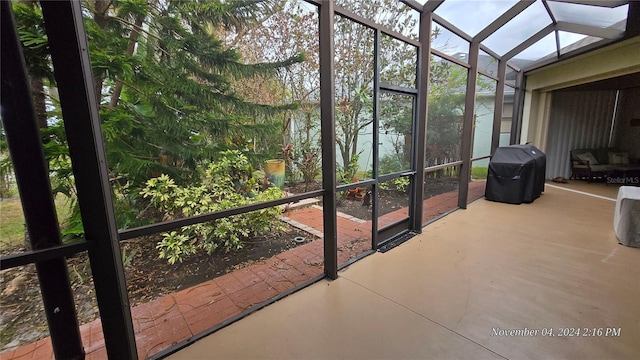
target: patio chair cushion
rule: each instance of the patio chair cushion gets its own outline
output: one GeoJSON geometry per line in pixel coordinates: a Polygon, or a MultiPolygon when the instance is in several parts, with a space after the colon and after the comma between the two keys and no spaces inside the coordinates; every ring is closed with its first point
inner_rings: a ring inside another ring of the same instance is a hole
{"type": "Polygon", "coordinates": [[[576,154],[576,157],[580,160],[584,162],[588,162],[592,166],[600,164],[600,163],[591,152],[586,152],[584,153],[576,154]]]}
{"type": "Polygon", "coordinates": [[[629,158],[629,154],[625,152],[618,153],[614,152],[609,152],[608,155],[608,163],[611,164],[628,164],[630,163],[629,158]]]}

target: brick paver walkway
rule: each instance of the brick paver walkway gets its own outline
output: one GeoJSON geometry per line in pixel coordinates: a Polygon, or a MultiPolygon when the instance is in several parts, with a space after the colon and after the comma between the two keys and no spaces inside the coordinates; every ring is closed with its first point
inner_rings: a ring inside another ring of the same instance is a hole
{"type": "MultiPolygon", "coordinates": [[[[265,260],[257,262],[233,272],[131,308],[139,357],[145,358],[159,352],[238,314],[250,307],[273,297],[323,273],[323,241],[318,235],[314,240],[265,260]]],[[[344,214],[338,214],[338,261],[343,263],[371,248],[371,222],[354,218],[344,214]]],[[[87,359],[107,359],[100,318],[79,327],[87,359]]],[[[1,354],[1,360],[54,359],[50,338],[46,338],[1,354]]],[[[457,207],[457,191],[430,197],[423,202],[423,223],[457,207]]],[[[322,207],[311,206],[284,213],[289,223],[302,224],[316,230],[310,236],[322,234],[322,207]]],[[[379,224],[390,223],[408,216],[406,207],[380,217],[379,224]]],[[[469,199],[480,197],[484,192],[484,181],[475,181],[470,184],[469,199]]]]}

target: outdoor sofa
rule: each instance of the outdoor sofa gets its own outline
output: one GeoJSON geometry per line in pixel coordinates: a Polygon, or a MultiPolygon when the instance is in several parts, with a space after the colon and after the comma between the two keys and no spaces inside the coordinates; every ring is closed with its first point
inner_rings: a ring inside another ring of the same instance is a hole
{"type": "Polygon", "coordinates": [[[593,148],[589,149],[575,149],[570,151],[571,173],[571,179],[585,179],[589,182],[597,178],[604,178],[613,174],[625,177],[632,173],[640,172],[640,164],[638,164],[638,160],[630,159],[628,153],[620,151],[614,148],[593,148]]]}

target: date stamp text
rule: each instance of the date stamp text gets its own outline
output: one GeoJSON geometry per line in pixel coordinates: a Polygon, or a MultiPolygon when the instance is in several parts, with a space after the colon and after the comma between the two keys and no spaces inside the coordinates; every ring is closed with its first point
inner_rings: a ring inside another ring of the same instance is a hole
{"type": "Polygon", "coordinates": [[[607,327],[553,327],[534,329],[525,328],[511,329],[506,329],[495,327],[491,329],[491,337],[532,337],[536,336],[551,337],[620,337],[622,332],[621,328],[607,327]]]}

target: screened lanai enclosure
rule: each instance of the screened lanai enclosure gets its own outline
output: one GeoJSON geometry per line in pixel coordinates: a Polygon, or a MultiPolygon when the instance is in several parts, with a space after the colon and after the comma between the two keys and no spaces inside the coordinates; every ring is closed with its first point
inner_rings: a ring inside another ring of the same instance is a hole
{"type": "Polygon", "coordinates": [[[337,279],[342,268],[376,251],[386,251],[417,234],[431,222],[483,196],[489,160],[499,146],[530,142],[551,154],[546,173],[568,177],[568,151],[575,147],[618,146],[634,155],[638,113],[634,100],[640,68],[640,3],[632,1],[544,0],[459,1],[373,0],[156,1],[148,0],[27,1],[2,1],[2,125],[0,155],[2,306],[1,350],[7,359],[31,352],[63,359],[105,356],[112,359],[161,358],[257,310],[323,278],[337,279]],[[599,123],[576,111],[586,104],[598,104],[599,123]]]}

